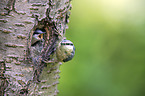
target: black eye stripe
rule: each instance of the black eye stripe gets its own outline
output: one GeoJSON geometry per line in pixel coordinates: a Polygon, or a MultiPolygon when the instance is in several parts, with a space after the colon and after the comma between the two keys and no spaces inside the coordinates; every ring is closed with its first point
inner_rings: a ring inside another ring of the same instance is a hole
{"type": "Polygon", "coordinates": [[[73,47],[73,43],[61,43],[61,45],[72,45],[73,47]]]}

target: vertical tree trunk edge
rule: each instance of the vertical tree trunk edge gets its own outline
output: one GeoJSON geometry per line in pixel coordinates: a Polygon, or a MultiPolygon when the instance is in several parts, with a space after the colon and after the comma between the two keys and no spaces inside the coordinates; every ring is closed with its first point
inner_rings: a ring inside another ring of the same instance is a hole
{"type": "Polygon", "coordinates": [[[61,62],[54,62],[47,64],[43,61],[56,58],[55,56],[52,58],[50,57],[52,49],[55,51],[55,49],[58,44],[65,36],[65,31],[67,28],[68,19],[70,14],[71,4],[70,5],[71,0],[42,0],[44,1],[36,0],[3,0],[1,1],[0,2],[0,35],[0,72],[0,96],[13,96],[17,95],[30,96],[36,95],[45,96],[55,96],[57,95],[59,91],[58,92],[57,86],[59,83],[58,79],[60,78],[59,73],[60,73],[59,68],[61,64],[61,62]],[[45,29],[46,33],[44,37],[45,42],[43,42],[44,45],[41,51],[39,50],[41,46],[37,47],[32,47],[31,44],[32,36],[35,30],[36,29],[45,29]]]}

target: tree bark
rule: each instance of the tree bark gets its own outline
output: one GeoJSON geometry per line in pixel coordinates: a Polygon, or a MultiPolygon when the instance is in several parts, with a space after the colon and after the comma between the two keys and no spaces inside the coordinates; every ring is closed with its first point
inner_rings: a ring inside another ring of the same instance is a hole
{"type": "Polygon", "coordinates": [[[24,95],[32,96],[30,95],[50,96],[54,96],[58,94],[57,86],[59,77],[59,67],[62,62],[57,62],[55,55],[51,56],[53,54],[55,54],[55,50],[58,44],[64,37],[67,26],[69,15],[69,10],[71,9],[70,0],[0,0],[0,96],[10,96],[21,95],[26,96],[24,95]],[[32,35],[36,29],[42,29],[46,31],[44,38],[43,46],[38,44],[38,46],[31,46],[32,35]],[[53,60],[56,62],[47,63],[51,60],[53,60]]]}

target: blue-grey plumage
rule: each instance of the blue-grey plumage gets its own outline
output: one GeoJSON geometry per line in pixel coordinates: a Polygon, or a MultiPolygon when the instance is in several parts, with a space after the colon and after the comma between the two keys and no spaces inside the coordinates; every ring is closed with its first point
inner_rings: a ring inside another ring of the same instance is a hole
{"type": "Polygon", "coordinates": [[[41,31],[43,30],[37,29],[34,31],[34,34],[44,34],[46,32],[41,31]]]}
{"type": "Polygon", "coordinates": [[[75,48],[72,42],[69,40],[64,39],[63,41],[62,39],[62,41],[57,48],[56,53],[58,60],[59,61],[66,62],[70,60],[74,57],[75,52],[75,48]]]}
{"type": "Polygon", "coordinates": [[[31,42],[31,45],[33,45],[37,42],[43,40],[43,34],[46,32],[42,32],[42,31],[38,29],[34,31],[31,42]]]}

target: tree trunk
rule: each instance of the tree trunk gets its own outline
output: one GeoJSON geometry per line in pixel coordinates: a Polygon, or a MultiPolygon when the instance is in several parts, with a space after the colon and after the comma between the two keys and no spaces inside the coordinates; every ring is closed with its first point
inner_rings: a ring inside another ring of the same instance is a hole
{"type": "Polygon", "coordinates": [[[58,92],[57,87],[59,76],[59,67],[61,63],[57,61],[55,55],[51,56],[53,54],[55,54],[55,50],[58,44],[64,37],[65,31],[67,27],[68,19],[69,15],[69,11],[71,7],[70,2],[72,0],[0,0],[0,96],[10,96],[21,95],[26,96],[24,95],[32,96],[30,95],[51,96],[55,96],[58,92]],[[36,46],[31,46],[32,35],[36,29],[41,29],[46,31],[44,38],[43,45],[39,44],[36,46]],[[56,62],[47,63],[53,60],[56,62]]]}

